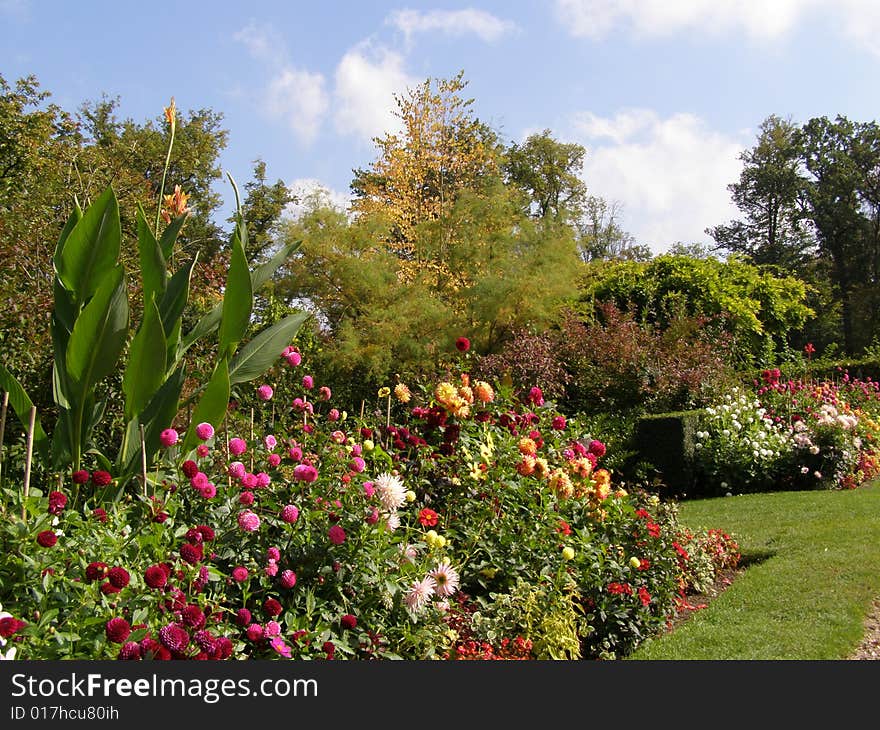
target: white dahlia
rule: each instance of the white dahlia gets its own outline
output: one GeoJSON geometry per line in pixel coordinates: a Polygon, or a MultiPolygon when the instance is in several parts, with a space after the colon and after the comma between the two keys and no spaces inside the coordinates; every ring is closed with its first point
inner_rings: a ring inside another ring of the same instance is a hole
{"type": "Polygon", "coordinates": [[[408,607],[414,612],[420,611],[435,593],[436,581],[429,575],[419,581],[414,581],[411,585],[406,595],[405,600],[408,607]]]}
{"type": "Polygon", "coordinates": [[[436,586],[435,590],[438,596],[445,597],[453,595],[459,587],[459,575],[455,569],[451,566],[447,560],[443,560],[433,571],[429,573],[429,577],[434,579],[436,586]]]}
{"type": "Polygon", "coordinates": [[[406,500],[406,490],[402,481],[399,477],[386,472],[381,474],[374,480],[373,485],[379,495],[381,503],[387,511],[392,512],[396,510],[404,504],[406,500]]]}

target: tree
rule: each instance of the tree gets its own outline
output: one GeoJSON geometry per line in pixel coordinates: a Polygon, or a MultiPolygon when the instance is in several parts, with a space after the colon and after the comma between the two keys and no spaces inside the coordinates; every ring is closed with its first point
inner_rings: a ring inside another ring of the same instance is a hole
{"type": "MultiPolygon", "coordinates": [[[[274,245],[278,225],[287,205],[297,202],[297,198],[281,178],[271,185],[267,184],[266,163],[260,159],[254,160],[253,178],[245,184],[246,197],[242,205],[245,221],[249,234],[249,255],[255,260],[260,260],[269,254],[274,245]]],[[[234,221],[234,216],[230,221],[234,221]]]]}
{"type": "Polygon", "coordinates": [[[806,200],[811,219],[817,231],[821,254],[828,259],[833,282],[840,298],[844,342],[847,352],[855,353],[870,342],[877,323],[877,311],[880,306],[877,289],[880,278],[880,128],[875,122],[857,123],[838,115],[834,121],[824,117],[810,119],[801,129],[798,137],[808,178],[806,182],[806,200]]]}
{"type": "Polygon", "coordinates": [[[623,206],[617,201],[609,203],[601,197],[589,196],[586,200],[582,218],[576,223],[579,234],[578,246],[581,257],[585,262],[606,259],[635,260],[648,260],[652,256],[650,249],[643,245],[637,245],[633,236],[621,228],[619,221],[623,206]]]}
{"type": "Polygon", "coordinates": [[[571,223],[579,219],[584,212],[587,201],[586,185],[580,177],[586,151],[583,146],[572,143],[561,143],[553,138],[549,129],[545,129],[542,133],[530,135],[522,144],[513,143],[506,152],[503,169],[507,183],[523,191],[527,203],[525,212],[538,219],[552,217],[555,221],[571,223]]]}
{"type": "Polygon", "coordinates": [[[790,121],[771,115],[762,122],[756,145],[740,155],[743,167],[739,180],[728,186],[734,203],[744,215],[744,219],[707,229],[706,233],[711,235],[720,249],[746,256],[752,263],[775,265],[786,271],[801,269],[811,254],[814,244],[804,205],[805,186],[801,171],[801,153],[798,140],[798,127],[790,121]]]}
{"type": "Polygon", "coordinates": [[[382,216],[388,220],[388,232],[382,243],[404,262],[403,274],[410,277],[417,270],[432,269],[440,278],[453,275],[446,262],[448,251],[460,242],[454,230],[443,226],[460,192],[465,189],[474,191],[499,176],[500,148],[496,133],[473,116],[473,99],[464,99],[461,95],[467,84],[461,72],[451,79],[430,79],[403,95],[395,95],[398,117],[402,124],[402,132],[374,139],[379,151],[378,157],[368,170],[355,169],[351,189],[354,195],[352,210],[355,216],[382,216]],[[428,253],[423,246],[415,229],[421,224],[438,220],[443,229],[438,246],[428,253]]]}

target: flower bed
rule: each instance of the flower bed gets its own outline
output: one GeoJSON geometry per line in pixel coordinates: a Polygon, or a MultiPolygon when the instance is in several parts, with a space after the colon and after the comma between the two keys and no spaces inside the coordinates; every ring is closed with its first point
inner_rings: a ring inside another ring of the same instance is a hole
{"type": "Polygon", "coordinates": [[[809,381],[782,378],[779,369],[764,370],[752,393],[739,389],[732,390],[721,401],[706,409],[695,447],[695,458],[705,494],[716,494],[767,491],[784,489],[853,488],[880,473],[877,446],[880,411],[880,388],[876,381],[853,379],[844,371],[839,380],[809,381]]]}
{"type": "Polygon", "coordinates": [[[26,501],[18,490],[5,490],[0,601],[8,613],[0,619],[0,636],[17,651],[16,658],[193,659],[291,658],[296,659],[534,659],[616,658],[628,654],[644,637],[663,630],[684,595],[737,557],[735,549],[718,551],[718,540],[688,534],[677,525],[675,505],[649,495],[616,488],[602,462],[606,448],[545,401],[539,386],[521,398],[458,371],[425,388],[400,384],[381,393],[383,407],[356,419],[334,405],[330,389],[317,386],[294,347],[286,349],[274,375],[300,383],[301,393],[290,403],[275,403],[271,386],[255,387],[256,399],[266,408],[249,423],[241,413],[228,413],[226,425],[196,424],[197,446],[183,454],[179,433],[170,427],[161,433],[161,460],[148,470],[146,483],[120,484],[99,462],[62,477],[60,484],[35,486],[26,501]],[[404,417],[391,423],[392,404],[404,417]]]}

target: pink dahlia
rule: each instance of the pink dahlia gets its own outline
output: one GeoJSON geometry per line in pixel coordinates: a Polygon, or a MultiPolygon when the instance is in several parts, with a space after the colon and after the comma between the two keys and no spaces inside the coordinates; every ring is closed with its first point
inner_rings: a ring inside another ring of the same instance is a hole
{"type": "Polygon", "coordinates": [[[241,529],[248,532],[254,532],[258,530],[260,526],[260,519],[257,514],[249,510],[243,510],[239,512],[238,519],[238,523],[241,529]]]}
{"type": "Polygon", "coordinates": [[[247,448],[247,444],[243,439],[236,437],[229,440],[229,449],[230,453],[234,456],[238,456],[246,452],[247,448]]]}
{"type": "Polygon", "coordinates": [[[293,505],[286,505],[281,512],[281,517],[284,522],[291,524],[295,523],[297,520],[299,515],[299,511],[297,507],[293,505]]]}
{"type": "Polygon", "coordinates": [[[266,401],[270,400],[273,396],[274,392],[271,386],[265,384],[260,386],[257,390],[257,395],[260,400],[266,401]]]}
{"type": "Polygon", "coordinates": [[[171,427],[162,431],[160,435],[160,444],[165,447],[170,447],[176,444],[179,439],[179,435],[177,431],[171,427]]]}
{"type": "Polygon", "coordinates": [[[213,437],[215,433],[213,426],[209,423],[204,422],[197,425],[196,430],[196,434],[199,439],[203,440],[207,440],[213,437]]]}
{"type": "Polygon", "coordinates": [[[414,581],[411,585],[405,597],[405,601],[410,610],[417,612],[421,610],[435,593],[436,583],[433,577],[429,575],[424,577],[421,581],[414,581]]]}
{"type": "Polygon", "coordinates": [[[328,534],[330,541],[334,544],[338,545],[343,544],[346,538],[346,535],[342,527],[338,525],[334,525],[329,528],[328,534]]]}
{"type": "Polygon", "coordinates": [[[290,570],[284,570],[281,575],[280,581],[283,588],[288,589],[293,588],[297,581],[297,577],[294,571],[290,570]]]}

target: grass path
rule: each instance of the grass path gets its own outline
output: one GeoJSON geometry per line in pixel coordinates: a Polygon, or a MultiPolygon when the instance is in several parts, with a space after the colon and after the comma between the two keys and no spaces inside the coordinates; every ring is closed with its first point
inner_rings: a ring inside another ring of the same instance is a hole
{"type": "Polygon", "coordinates": [[[692,528],[722,528],[738,541],[745,560],[752,561],[745,573],[705,609],[697,612],[674,632],[645,642],[629,660],[835,660],[847,658],[860,643],[873,598],[880,596],[880,484],[876,483],[850,491],[786,492],[683,502],[680,507],[679,521],[692,528]]]}

